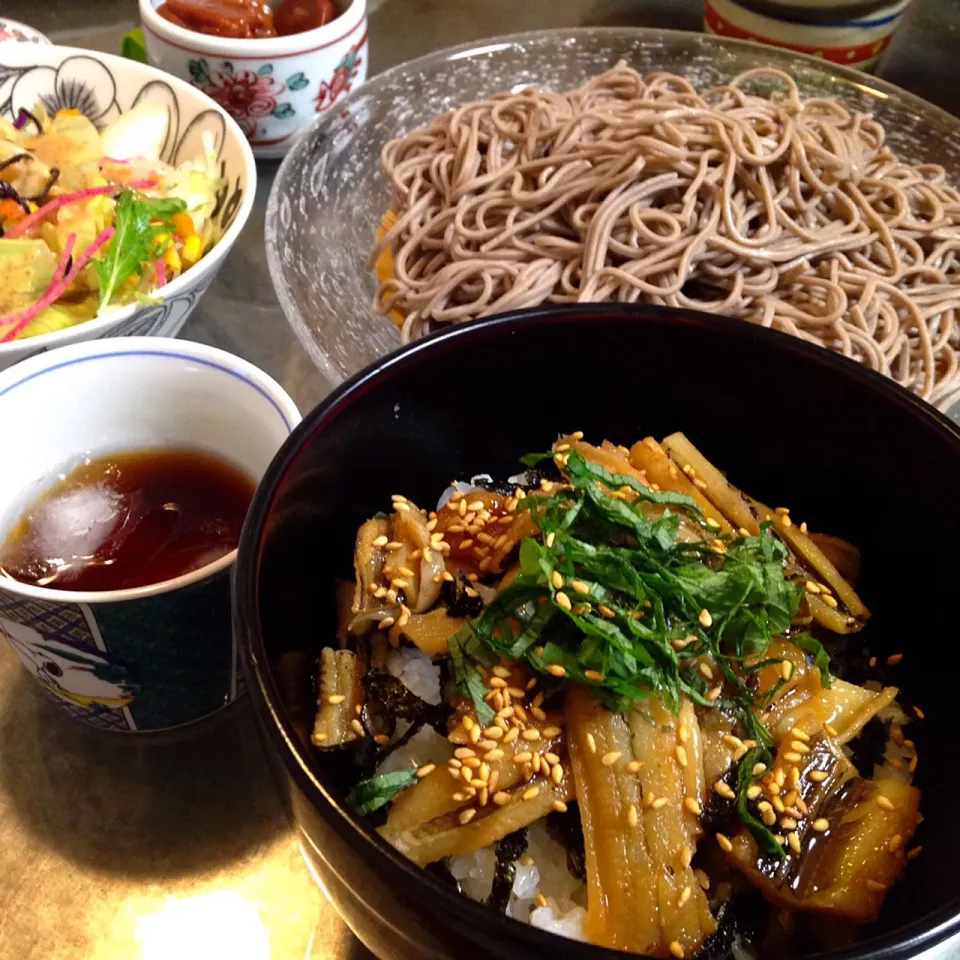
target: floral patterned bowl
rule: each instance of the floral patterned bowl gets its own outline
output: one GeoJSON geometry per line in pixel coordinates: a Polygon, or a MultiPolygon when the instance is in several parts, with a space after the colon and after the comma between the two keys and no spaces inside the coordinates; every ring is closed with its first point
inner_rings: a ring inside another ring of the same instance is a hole
{"type": "Polygon", "coordinates": [[[215,37],[184,29],[160,17],[155,10],[163,0],[138,0],[149,63],[193,84],[218,102],[242,128],[258,158],[278,158],[284,156],[302,130],[318,115],[328,111],[340,97],[364,81],[367,71],[367,33],[366,0],[338,0],[339,17],[324,26],[295,35],[260,39],[239,39],[215,37]]]}
{"type": "Polygon", "coordinates": [[[21,22],[0,16],[0,42],[7,41],[37,44],[49,44],[51,40],[34,28],[21,22]]]}
{"type": "Polygon", "coordinates": [[[193,308],[212,281],[251,213],[256,184],[256,164],[244,135],[229,114],[200,91],[145,64],[105,54],[46,44],[0,42],[0,118],[15,119],[21,108],[29,110],[41,101],[49,112],[69,108],[80,110],[101,130],[142,101],[164,105],[169,120],[162,158],[176,164],[202,155],[202,134],[212,133],[224,181],[213,216],[221,237],[201,260],[153,295],[152,302],[128,305],[72,327],[0,345],[0,371],[28,357],[71,343],[110,337],[142,335],[175,337],[193,308]]]}

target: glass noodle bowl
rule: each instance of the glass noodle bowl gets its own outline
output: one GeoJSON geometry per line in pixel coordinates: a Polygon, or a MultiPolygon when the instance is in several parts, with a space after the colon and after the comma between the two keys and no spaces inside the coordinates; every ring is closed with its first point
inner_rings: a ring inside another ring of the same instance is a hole
{"type": "Polygon", "coordinates": [[[766,65],[793,75],[803,96],[842,98],[852,109],[872,113],[886,130],[888,143],[905,162],[941,164],[952,182],[960,183],[960,120],[897,87],[853,70],[784,50],[712,36],[677,31],[616,28],[541,31],[507,36],[444,50],[385,71],[342,100],[339,109],[322,116],[289,153],[274,182],[266,216],[266,243],[271,275],[284,313],[315,364],[335,384],[399,345],[399,333],[389,318],[378,316],[371,307],[377,280],[366,265],[381,218],[390,204],[391,190],[379,164],[383,143],[426,124],[438,114],[493,93],[532,86],[557,91],[573,89],[623,59],[638,72],[667,71],[682,75],[699,88],[725,82],[744,71],[766,65]]]}

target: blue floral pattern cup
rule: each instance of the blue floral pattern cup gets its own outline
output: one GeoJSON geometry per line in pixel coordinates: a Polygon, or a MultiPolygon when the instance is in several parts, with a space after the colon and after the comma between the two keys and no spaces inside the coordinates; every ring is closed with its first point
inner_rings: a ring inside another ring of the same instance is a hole
{"type": "MultiPolygon", "coordinates": [[[[130,449],[167,446],[192,447],[218,454],[257,479],[300,418],[294,403],[274,381],[245,361],[204,345],[137,338],[76,345],[30,359],[0,375],[0,449],[5,467],[0,473],[0,540],[26,506],[56,476],[90,456],[130,449]]],[[[83,593],[39,587],[0,577],[0,634],[51,698],[74,717],[104,729],[145,732],[177,727],[213,713],[238,697],[238,665],[230,627],[230,577],[235,551],[203,568],[167,582],[129,590],[83,593]]]]}

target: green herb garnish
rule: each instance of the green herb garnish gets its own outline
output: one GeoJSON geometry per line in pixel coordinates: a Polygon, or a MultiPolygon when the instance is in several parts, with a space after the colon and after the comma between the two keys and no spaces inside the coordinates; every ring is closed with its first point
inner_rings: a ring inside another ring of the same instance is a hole
{"type": "Polygon", "coordinates": [[[784,850],[774,833],[763,824],[749,808],[746,793],[752,782],[754,766],[758,763],[770,764],[772,758],[768,750],[759,746],[752,749],[742,758],[738,772],[736,792],[736,808],[740,819],[753,836],[760,848],[765,852],[783,858],[784,850]]]}
{"type": "Polygon", "coordinates": [[[448,640],[448,649],[451,657],[456,685],[462,694],[472,700],[477,720],[484,728],[494,721],[495,713],[484,697],[489,692],[478,669],[478,664],[489,669],[496,665],[498,658],[480,642],[470,624],[466,624],[448,640]]]}
{"type": "Polygon", "coordinates": [[[745,660],[761,655],[789,625],[799,602],[800,590],[783,576],[786,547],[764,527],[759,536],[729,540],[721,554],[702,540],[680,538],[681,524],[704,524],[696,502],[681,493],[653,491],[629,476],[614,474],[572,452],[567,458],[566,469],[571,485],[549,493],[528,494],[518,509],[528,509],[544,539],[523,541],[520,551],[520,574],[472,624],[472,635],[491,651],[525,661],[541,672],[551,665],[562,666],[566,677],[593,685],[606,703],[616,710],[655,694],[675,710],[683,693],[708,706],[707,685],[694,668],[697,657],[710,653],[737,688],[739,705],[748,706],[754,699],[734,668],[746,669],[745,660]],[[615,495],[622,487],[634,491],[635,500],[615,495]],[[604,676],[602,681],[585,677],[586,671],[604,676]],[[708,626],[700,619],[709,610],[708,626]]]}
{"type": "Polygon", "coordinates": [[[358,814],[362,815],[370,813],[382,807],[392,800],[399,792],[413,785],[418,781],[416,770],[411,769],[382,774],[360,782],[353,787],[346,799],[348,805],[358,814]]]}
{"type": "Polygon", "coordinates": [[[172,217],[186,210],[185,201],[178,199],[147,199],[131,189],[124,189],[117,195],[114,220],[114,233],[104,257],[93,261],[99,280],[100,296],[98,310],[109,304],[120,287],[131,277],[142,278],[145,270],[163,254],[170,242],[169,237],[173,232],[172,217]]]}
{"type": "Polygon", "coordinates": [[[825,648],[817,639],[807,634],[791,636],[791,642],[808,654],[812,655],[814,665],[820,672],[822,686],[829,689],[832,684],[832,677],[829,670],[830,660],[825,648]]]}

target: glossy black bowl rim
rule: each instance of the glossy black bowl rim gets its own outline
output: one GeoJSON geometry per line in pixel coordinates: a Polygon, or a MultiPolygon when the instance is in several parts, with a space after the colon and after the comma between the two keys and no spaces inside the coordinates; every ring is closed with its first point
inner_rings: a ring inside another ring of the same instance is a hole
{"type": "MultiPolygon", "coordinates": [[[[324,809],[329,807],[342,835],[350,837],[359,855],[376,861],[401,889],[423,902],[433,903],[438,917],[447,914],[474,928],[505,923],[504,935],[529,948],[531,956],[557,953],[574,960],[624,960],[637,955],[568,939],[549,932],[492,913],[489,908],[464,896],[414,864],[380,838],[370,824],[348,812],[307,763],[264,654],[260,629],[258,589],[261,540],[280,485],[310,439],[367,392],[381,378],[396,377],[453,341],[488,336],[491,331],[507,340],[518,324],[588,324],[593,319],[621,320],[632,324],[673,322],[686,324],[691,330],[711,328],[733,339],[767,341],[773,354],[796,354],[849,378],[881,404],[894,406],[942,431],[960,456],[960,428],[939,411],[893,381],[827,349],[779,332],[720,315],[644,304],[603,303],[540,306],[453,326],[391,352],[338,386],[306,416],[282,446],[262,478],[243,526],[236,569],[234,599],[234,628],[243,652],[242,661],[256,712],[271,744],[279,751],[285,770],[322,818],[331,819],[324,809]]],[[[960,932],[960,895],[925,918],[850,948],[807,955],[805,960],[907,960],[960,932]]]]}

